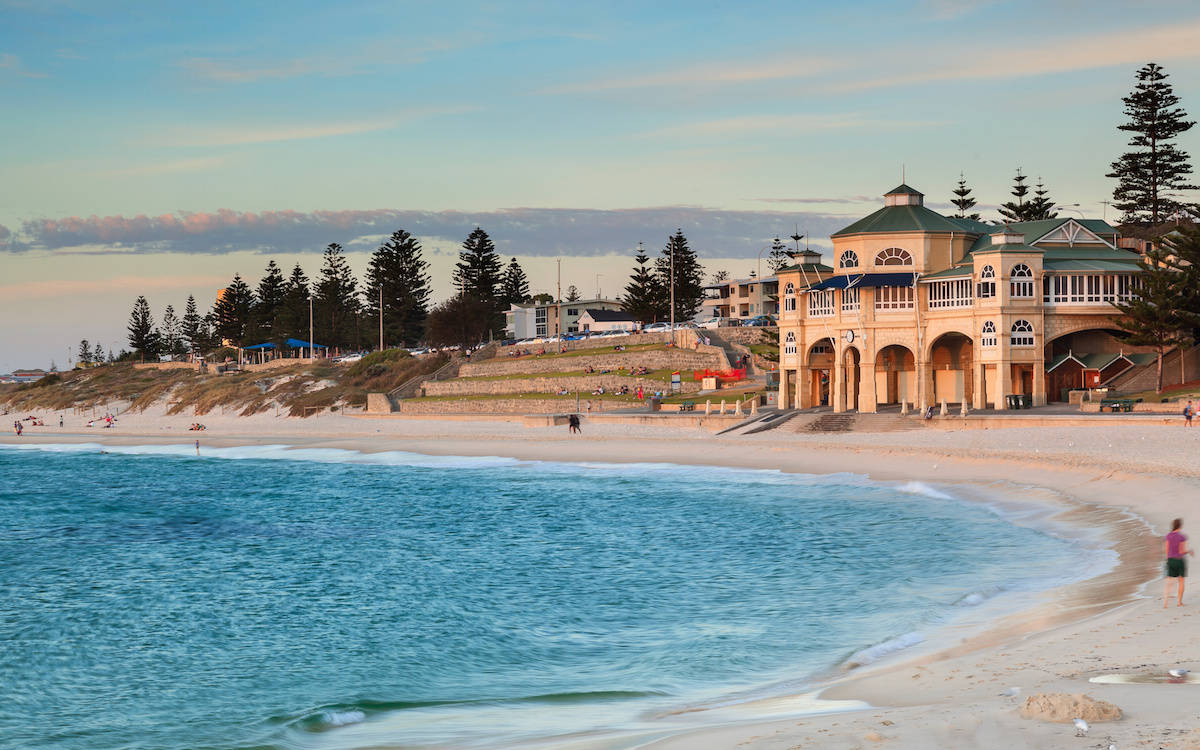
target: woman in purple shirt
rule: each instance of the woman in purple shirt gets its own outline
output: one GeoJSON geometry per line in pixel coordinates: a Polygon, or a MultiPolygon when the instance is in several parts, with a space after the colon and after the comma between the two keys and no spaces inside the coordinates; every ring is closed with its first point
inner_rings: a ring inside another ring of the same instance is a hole
{"type": "Polygon", "coordinates": [[[1182,599],[1184,591],[1184,579],[1186,575],[1186,564],[1183,555],[1190,555],[1194,556],[1194,552],[1188,549],[1186,536],[1181,533],[1182,519],[1174,519],[1172,530],[1164,539],[1164,544],[1166,560],[1166,575],[1164,599],[1164,609],[1168,606],[1171,595],[1171,582],[1174,578],[1178,584],[1177,599],[1177,606],[1182,606],[1182,599]]]}

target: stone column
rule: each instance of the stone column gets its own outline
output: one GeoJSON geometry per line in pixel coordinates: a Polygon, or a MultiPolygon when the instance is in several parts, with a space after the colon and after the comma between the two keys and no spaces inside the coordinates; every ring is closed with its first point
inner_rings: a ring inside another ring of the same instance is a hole
{"type": "Polygon", "coordinates": [[[863,356],[863,360],[860,364],[860,376],[861,392],[859,404],[859,411],[863,413],[877,413],[878,398],[876,380],[876,357],[872,351],[866,351],[863,356]]]}
{"type": "Polygon", "coordinates": [[[972,402],[972,408],[978,410],[986,408],[986,364],[976,361],[973,365],[975,376],[975,385],[972,402]]]}
{"type": "Polygon", "coordinates": [[[839,353],[831,369],[831,375],[833,379],[831,391],[831,402],[834,413],[841,413],[846,411],[846,403],[845,394],[846,386],[845,382],[846,378],[845,366],[839,353]]]}
{"type": "Polygon", "coordinates": [[[1046,405],[1047,401],[1045,369],[1045,363],[1044,358],[1040,358],[1034,363],[1032,401],[1034,406],[1042,406],[1046,405]]]}
{"type": "Polygon", "coordinates": [[[1012,363],[1008,360],[1002,360],[997,363],[997,371],[998,375],[997,379],[999,392],[995,397],[996,408],[1002,410],[1007,408],[1006,396],[1013,394],[1012,371],[1012,363]]]}
{"type": "MultiPolygon", "coordinates": [[[[854,365],[848,363],[844,363],[846,375],[846,410],[858,410],[858,390],[855,385],[854,370],[854,365]]],[[[849,354],[849,350],[847,350],[847,355],[849,354]]]]}
{"type": "Polygon", "coordinates": [[[796,391],[796,401],[798,408],[803,409],[810,408],[815,405],[811,401],[813,370],[807,367],[803,367],[797,370],[796,391]]]}
{"type": "Polygon", "coordinates": [[[933,374],[931,362],[918,358],[916,364],[916,374],[918,386],[917,395],[917,402],[924,404],[933,403],[934,392],[933,381],[933,374]]]}

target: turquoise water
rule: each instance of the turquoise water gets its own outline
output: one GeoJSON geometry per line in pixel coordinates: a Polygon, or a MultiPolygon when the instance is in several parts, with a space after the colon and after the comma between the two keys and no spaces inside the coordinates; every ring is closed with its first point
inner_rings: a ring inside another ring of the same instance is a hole
{"type": "Polygon", "coordinates": [[[266,447],[195,451],[187,446],[63,446],[0,448],[0,686],[0,748],[164,749],[505,747],[541,737],[645,727],[657,713],[801,688],[813,674],[909,644],[983,598],[1058,584],[1060,571],[1078,568],[1080,550],[1070,541],[1004,522],[993,513],[923,486],[888,487],[845,476],[824,478],[768,472],[653,465],[599,466],[266,447]]]}

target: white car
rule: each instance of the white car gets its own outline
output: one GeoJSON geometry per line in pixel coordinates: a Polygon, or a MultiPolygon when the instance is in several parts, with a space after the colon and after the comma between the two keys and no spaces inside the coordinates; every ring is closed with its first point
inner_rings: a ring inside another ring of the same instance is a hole
{"type": "Polygon", "coordinates": [[[706,319],[699,323],[699,328],[704,329],[714,329],[731,326],[728,318],[726,318],[717,316],[706,319]]]}
{"type": "Polygon", "coordinates": [[[353,363],[362,360],[364,356],[362,353],[352,353],[334,359],[334,363],[353,363]]]}
{"type": "Polygon", "coordinates": [[[643,332],[648,333],[667,332],[671,330],[670,322],[658,322],[647,325],[643,328],[643,332]]]}

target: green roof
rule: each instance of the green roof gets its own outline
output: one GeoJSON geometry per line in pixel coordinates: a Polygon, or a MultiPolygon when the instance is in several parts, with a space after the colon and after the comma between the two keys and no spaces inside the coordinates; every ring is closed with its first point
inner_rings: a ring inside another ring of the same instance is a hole
{"type": "Polygon", "coordinates": [[[1044,262],[1044,270],[1053,273],[1084,272],[1102,272],[1137,273],[1141,270],[1136,260],[1096,259],[1074,259],[1052,260],[1047,256],[1044,262]]]}
{"type": "Polygon", "coordinates": [[[902,184],[884,195],[906,194],[917,195],[924,195],[916,190],[905,184],[902,184]]]}
{"type": "Polygon", "coordinates": [[[957,222],[962,220],[951,220],[923,206],[917,205],[898,205],[884,207],[832,235],[834,237],[864,233],[929,232],[940,232],[944,233],[969,231],[957,222]]]}
{"type": "Polygon", "coordinates": [[[969,277],[973,275],[973,264],[968,259],[967,263],[933,273],[922,275],[921,280],[953,278],[969,277]]]}
{"type": "Polygon", "coordinates": [[[827,272],[832,274],[835,270],[828,266],[821,264],[795,264],[779,268],[775,273],[776,277],[781,273],[792,271],[799,271],[821,273],[827,272]]]}
{"type": "Polygon", "coordinates": [[[1007,243],[997,245],[991,244],[975,249],[972,253],[1005,252],[1014,252],[1035,253],[1044,254],[1047,250],[1027,244],[1007,243]]]}

